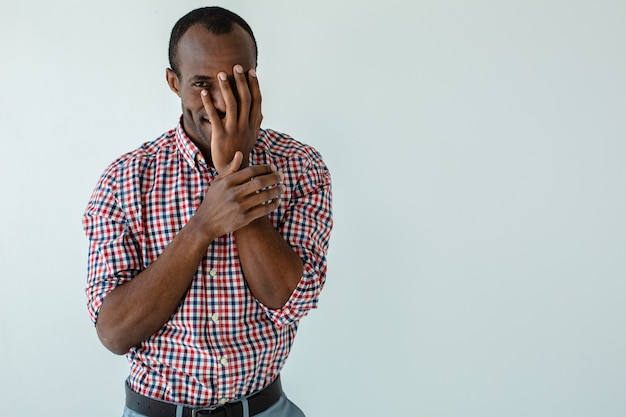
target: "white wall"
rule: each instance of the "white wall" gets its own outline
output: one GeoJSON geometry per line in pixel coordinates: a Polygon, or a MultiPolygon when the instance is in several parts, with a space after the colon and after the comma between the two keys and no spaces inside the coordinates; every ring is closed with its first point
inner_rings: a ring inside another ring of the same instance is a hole
{"type": "MultiPolygon", "coordinates": [[[[220,2],[245,16],[257,33],[261,56],[259,74],[264,95],[265,125],[288,132],[320,149],[334,176],[336,228],[332,237],[328,280],[320,308],[303,321],[294,349],[283,375],[288,393],[311,417],[403,415],[412,416],[626,416],[626,261],[626,23],[626,3],[621,0],[453,1],[239,1],[220,2]]],[[[34,411],[51,416],[121,416],[126,361],[102,348],[88,319],[83,295],[86,255],[80,217],[97,177],[111,160],[176,124],[180,105],[166,87],[164,76],[169,31],[176,20],[203,1],[5,1],[0,5],[0,277],[0,402],[3,416],[25,416],[34,411]]]]}

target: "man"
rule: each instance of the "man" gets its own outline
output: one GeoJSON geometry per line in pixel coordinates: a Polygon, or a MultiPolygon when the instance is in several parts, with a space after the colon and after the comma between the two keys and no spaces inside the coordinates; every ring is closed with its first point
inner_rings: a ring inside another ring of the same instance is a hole
{"type": "Polygon", "coordinates": [[[256,71],[257,47],[251,28],[240,17],[225,9],[214,7],[194,10],[179,20],[172,30],[166,79],[172,91],[181,98],[182,114],[177,127],[116,160],[105,170],[89,202],[82,223],[90,242],[87,289],[88,308],[101,342],[114,353],[126,354],[132,368],[127,383],[126,416],[299,416],[303,413],[283,395],[279,375],[294,339],[299,320],[316,304],[325,279],[328,241],[332,225],[330,175],[319,154],[314,149],[276,131],[261,129],[261,95],[256,71]]]}

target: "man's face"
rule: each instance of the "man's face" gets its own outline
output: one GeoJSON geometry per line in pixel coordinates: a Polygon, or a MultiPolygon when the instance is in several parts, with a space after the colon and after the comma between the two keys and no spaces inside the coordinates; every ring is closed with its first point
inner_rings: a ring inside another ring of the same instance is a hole
{"type": "Polygon", "coordinates": [[[217,73],[222,72],[227,73],[231,82],[231,87],[235,90],[233,75],[233,67],[237,64],[241,65],[245,71],[256,67],[256,54],[253,41],[248,33],[240,27],[235,24],[230,33],[218,35],[213,34],[208,31],[200,24],[196,24],[188,29],[178,43],[178,57],[180,77],[171,70],[167,70],[167,79],[171,89],[181,98],[183,117],[183,125],[186,133],[200,149],[205,156],[210,156],[212,128],[201,99],[201,90],[207,90],[218,112],[223,117],[226,111],[224,101],[217,80],[217,73]]]}

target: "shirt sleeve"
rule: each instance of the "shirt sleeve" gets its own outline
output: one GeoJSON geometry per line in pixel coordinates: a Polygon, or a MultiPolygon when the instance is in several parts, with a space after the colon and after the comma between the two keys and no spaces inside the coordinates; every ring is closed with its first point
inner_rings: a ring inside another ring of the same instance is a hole
{"type": "MultiPolygon", "coordinates": [[[[271,309],[263,306],[270,319],[277,325],[288,325],[296,323],[312,309],[317,307],[319,296],[325,282],[327,267],[327,256],[330,234],[333,226],[332,213],[332,197],[330,173],[317,151],[311,150],[311,158],[307,159],[305,163],[298,161],[300,166],[295,185],[291,191],[291,198],[280,223],[279,230],[283,236],[303,261],[303,275],[286,304],[281,309],[271,309]]],[[[297,164],[292,160],[289,164],[297,164]]]]}
{"type": "Polygon", "coordinates": [[[132,235],[130,225],[125,216],[116,194],[115,179],[105,173],[99,181],[89,201],[83,217],[83,228],[89,241],[86,294],[89,315],[95,325],[99,311],[105,296],[118,286],[128,281],[138,274],[141,269],[141,252],[138,244],[132,235]]]}

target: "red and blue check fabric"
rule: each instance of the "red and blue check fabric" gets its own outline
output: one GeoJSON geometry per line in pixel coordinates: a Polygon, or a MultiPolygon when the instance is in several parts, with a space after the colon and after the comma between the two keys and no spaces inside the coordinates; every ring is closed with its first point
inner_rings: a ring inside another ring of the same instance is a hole
{"type": "MultiPolygon", "coordinates": [[[[253,297],[245,282],[232,233],[219,237],[208,248],[188,292],[171,318],[159,331],[127,353],[131,368],[129,380],[131,388],[142,395],[174,403],[201,406],[214,405],[242,397],[263,388],[277,377],[289,353],[300,319],[317,306],[319,295],[325,281],[328,243],[332,226],[330,174],[319,153],[313,148],[275,131],[262,129],[250,159],[251,164],[275,164],[284,175],[285,190],[280,206],[268,217],[304,262],[304,274],[284,308],[271,310],[253,297]]],[[[89,241],[88,274],[86,292],[91,319],[96,322],[102,301],[109,292],[128,281],[150,265],[194,214],[201,203],[206,189],[218,173],[205,162],[196,145],[188,138],[179,122],[177,127],[114,161],[103,173],[89,201],[83,219],[83,226],[89,241]]]]}

